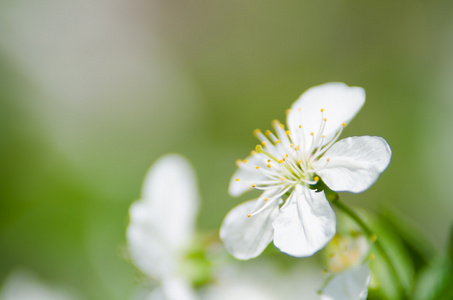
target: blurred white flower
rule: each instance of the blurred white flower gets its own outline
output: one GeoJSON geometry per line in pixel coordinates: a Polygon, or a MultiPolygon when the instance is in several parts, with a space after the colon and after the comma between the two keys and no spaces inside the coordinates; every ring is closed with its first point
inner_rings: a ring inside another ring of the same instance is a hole
{"type": "Polygon", "coordinates": [[[228,300],[232,299],[239,300],[278,300],[282,299],[289,300],[314,300],[319,298],[316,288],[322,284],[323,280],[321,274],[319,265],[314,261],[298,261],[289,269],[282,270],[280,266],[274,264],[270,261],[261,261],[252,264],[228,265],[218,271],[215,283],[209,286],[208,290],[202,299],[211,300],[228,300]]]}
{"type": "Polygon", "coordinates": [[[130,210],[130,222],[127,232],[127,237],[132,260],[144,273],[160,282],[160,288],[149,295],[149,299],[187,300],[196,298],[189,279],[184,276],[182,268],[186,252],[194,238],[195,222],[199,204],[199,195],[194,171],[186,159],[178,155],[166,155],[157,161],[148,172],[143,185],[141,199],[131,205],[130,210]]]}
{"type": "Polygon", "coordinates": [[[352,267],[362,264],[366,257],[369,251],[370,247],[366,239],[363,235],[354,236],[350,236],[340,235],[337,234],[326,247],[325,255],[327,256],[327,266],[329,271],[336,273],[341,272],[352,267]]]}
{"type": "Polygon", "coordinates": [[[245,202],[229,212],[222,225],[220,235],[228,251],[238,259],[248,259],[258,256],[272,240],[279,250],[292,256],[301,257],[310,256],[324,247],[334,237],[336,230],[336,217],[323,191],[317,192],[308,187],[316,184],[321,176],[326,185],[334,191],[362,192],[372,185],[390,163],[391,151],[386,141],[380,137],[367,136],[347,138],[336,142],[347,122],[351,120],[364,104],[365,98],[364,89],[357,87],[349,87],[342,83],[327,83],[308,89],[293,105],[287,116],[288,131],[277,121],[273,122],[276,135],[268,131],[264,134],[258,130],[254,133],[261,142],[246,160],[238,162],[239,167],[232,178],[229,189],[231,196],[238,196],[252,188],[264,191],[258,199],[245,202]],[[284,205],[281,197],[290,193],[284,205]]]}
{"type": "Polygon", "coordinates": [[[370,281],[371,273],[367,263],[362,265],[354,267],[340,273],[332,277],[322,291],[321,300],[364,300],[367,298],[368,290],[368,286],[370,281]]]}
{"type": "Polygon", "coordinates": [[[30,272],[25,270],[15,270],[8,276],[3,284],[0,294],[0,300],[73,300],[80,299],[71,291],[62,287],[48,284],[43,282],[30,272]]]}

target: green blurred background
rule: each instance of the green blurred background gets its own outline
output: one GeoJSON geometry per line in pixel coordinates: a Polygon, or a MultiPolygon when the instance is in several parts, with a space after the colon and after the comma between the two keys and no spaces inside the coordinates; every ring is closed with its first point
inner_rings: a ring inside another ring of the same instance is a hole
{"type": "Polygon", "coordinates": [[[248,197],[233,199],[227,195],[228,182],[235,169],[235,160],[246,156],[256,143],[252,133],[255,128],[268,129],[275,118],[285,121],[285,111],[300,94],[309,87],[330,81],[339,81],[366,88],[367,103],[342,136],[379,135],[388,141],[394,153],[390,167],[370,190],[360,195],[342,194],[345,203],[374,210],[385,205],[406,217],[441,250],[444,245],[453,211],[450,187],[453,176],[453,117],[453,1],[170,1],[120,0],[44,1],[2,0],[0,7],[0,281],[17,266],[31,269],[47,280],[61,282],[80,292],[87,299],[127,299],[136,285],[136,271],[124,258],[128,207],[139,196],[142,180],[151,163],[167,152],[181,153],[190,159],[197,171],[203,203],[199,218],[199,230],[216,231],[228,210],[248,197]]]}

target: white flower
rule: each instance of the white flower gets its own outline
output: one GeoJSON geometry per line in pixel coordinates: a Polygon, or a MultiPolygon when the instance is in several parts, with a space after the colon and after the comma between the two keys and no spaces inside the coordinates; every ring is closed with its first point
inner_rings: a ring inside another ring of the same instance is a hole
{"type": "Polygon", "coordinates": [[[367,264],[363,264],[363,265],[356,267],[351,268],[344,271],[333,277],[322,290],[321,300],[364,300],[367,298],[368,290],[368,286],[370,281],[371,273],[369,268],[367,264]]]}
{"type": "Polygon", "coordinates": [[[289,300],[312,300],[319,299],[319,295],[315,288],[321,285],[324,280],[319,268],[318,261],[312,260],[300,260],[296,262],[289,268],[282,269],[279,265],[274,262],[267,260],[261,260],[256,262],[247,264],[230,264],[216,270],[218,271],[215,281],[209,287],[202,299],[209,300],[252,300],[256,299],[263,300],[278,300],[282,299],[289,300]]]}
{"type": "Polygon", "coordinates": [[[229,252],[239,259],[248,259],[258,256],[272,240],[279,250],[292,256],[301,257],[309,256],[321,249],[332,239],[336,231],[336,217],[323,191],[317,192],[309,187],[316,184],[320,177],[329,188],[336,191],[362,192],[372,185],[389,164],[391,155],[391,149],[383,138],[370,136],[352,137],[337,141],[345,125],[351,120],[364,104],[365,98],[364,89],[357,87],[349,87],[342,83],[328,83],[308,89],[292,106],[287,117],[288,131],[277,121],[273,122],[276,135],[268,131],[264,134],[258,130],[254,133],[261,142],[247,159],[238,163],[239,167],[233,176],[228,190],[232,196],[238,196],[252,188],[264,191],[258,199],[248,201],[236,207],[226,216],[220,231],[220,236],[229,252]],[[284,204],[282,198],[286,194],[290,194],[284,204]]]}
{"type": "Polygon", "coordinates": [[[141,199],[130,206],[130,222],[127,232],[127,237],[132,259],[137,266],[145,273],[161,283],[161,288],[151,294],[149,299],[188,300],[196,298],[189,281],[183,274],[181,267],[187,250],[194,238],[195,222],[199,204],[199,196],[194,171],[186,159],[178,155],[167,155],[157,161],[149,171],[143,185],[141,199]]]}

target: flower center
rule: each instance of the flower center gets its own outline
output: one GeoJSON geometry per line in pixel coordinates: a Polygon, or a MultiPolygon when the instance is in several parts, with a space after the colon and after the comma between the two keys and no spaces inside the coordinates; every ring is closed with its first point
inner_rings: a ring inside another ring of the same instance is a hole
{"type": "MultiPolygon", "coordinates": [[[[320,109],[320,127],[316,132],[304,133],[304,125],[300,124],[294,133],[286,129],[277,119],[272,122],[276,134],[268,130],[263,134],[259,129],[254,130],[254,134],[261,143],[255,147],[255,150],[251,152],[250,162],[246,160],[238,162],[248,165],[246,169],[255,171],[261,173],[254,177],[261,179],[247,182],[252,188],[264,191],[262,197],[265,201],[278,199],[286,193],[291,191],[295,186],[299,184],[307,186],[316,184],[320,179],[315,173],[314,165],[336,141],[340,135],[345,124],[344,122],[340,129],[330,141],[326,140],[325,129],[328,121],[324,114],[324,109],[320,109]],[[300,144],[295,143],[299,140],[300,144]]],[[[248,216],[252,216],[260,211],[258,211],[248,216]]],[[[331,160],[328,157],[326,164],[331,160]]],[[[237,177],[237,181],[243,180],[237,177]]]]}

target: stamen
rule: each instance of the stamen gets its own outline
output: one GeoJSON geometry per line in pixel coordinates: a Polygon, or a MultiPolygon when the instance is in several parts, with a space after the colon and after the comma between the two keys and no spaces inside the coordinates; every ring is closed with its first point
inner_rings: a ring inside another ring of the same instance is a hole
{"type": "Polygon", "coordinates": [[[257,137],[261,132],[261,130],[257,129],[256,128],[253,132],[253,134],[257,137]]]}
{"type": "Polygon", "coordinates": [[[239,168],[239,166],[243,161],[241,159],[237,159],[236,162],[236,164],[239,168]]]}
{"type": "Polygon", "coordinates": [[[262,149],[262,146],[260,145],[256,145],[255,150],[257,153],[261,153],[262,149]]]}
{"type": "Polygon", "coordinates": [[[284,188],[281,192],[273,196],[272,195],[270,201],[266,201],[266,204],[264,205],[259,209],[250,215],[254,216],[258,214],[268,207],[273,201],[279,198],[288,191],[291,187],[292,186],[287,186],[289,187],[284,188]]]}
{"type": "Polygon", "coordinates": [[[247,217],[250,218],[251,216],[251,214],[247,214],[247,217]]]}
{"type": "Polygon", "coordinates": [[[342,126],[345,127],[346,125],[346,123],[342,123],[342,126]]]}
{"type": "Polygon", "coordinates": [[[266,130],[265,134],[269,136],[270,136],[271,132],[270,130],[266,130]]]}
{"type": "Polygon", "coordinates": [[[322,112],[324,112],[324,109],[322,108],[319,110],[322,112]]]}
{"type": "Polygon", "coordinates": [[[317,159],[315,158],[319,157],[325,153],[338,139],[342,132],[343,128],[342,126],[339,131],[338,131],[334,137],[328,144],[323,147],[321,151],[317,152],[316,157],[313,157],[313,159],[317,159]]]}
{"type": "Polygon", "coordinates": [[[261,166],[256,166],[256,169],[259,169],[260,167],[261,166]]]}
{"type": "Polygon", "coordinates": [[[271,168],[271,164],[268,164],[267,167],[270,168],[271,168]]]}
{"type": "Polygon", "coordinates": [[[244,160],[244,163],[248,163],[248,160],[244,160]]]}
{"type": "Polygon", "coordinates": [[[257,186],[254,184],[252,184],[252,187],[255,188],[257,186]]]}
{"type": "Polygon", "coordinates": [[[314,179],[314,181],[318,182],[320,178],[317,176],[315,176],[314,179]]]}
{"type": "Polygon", "coordinates": [[[240,181],[240,179],[238,178],[236,178],[236,181],[240,181]]]}

